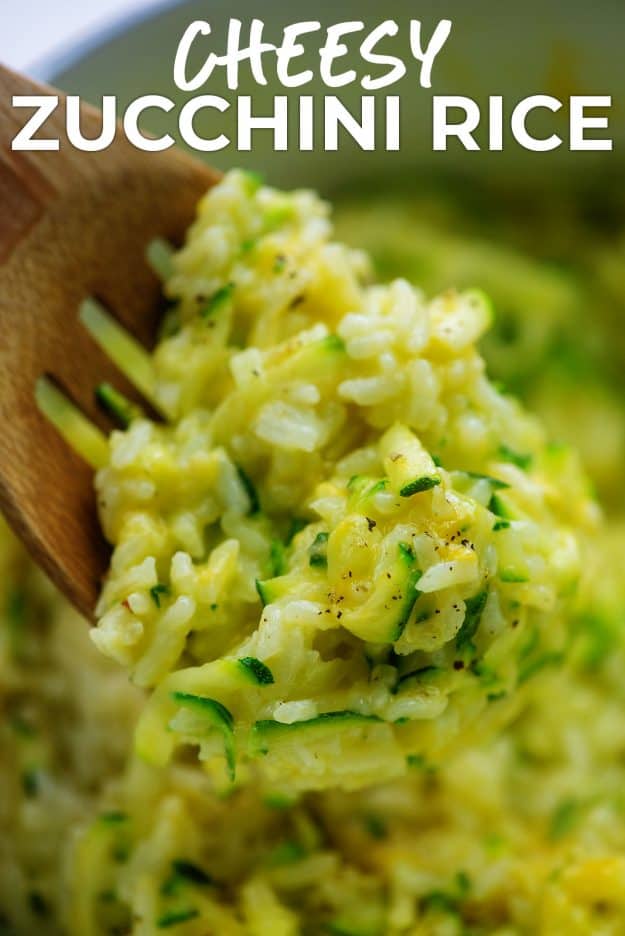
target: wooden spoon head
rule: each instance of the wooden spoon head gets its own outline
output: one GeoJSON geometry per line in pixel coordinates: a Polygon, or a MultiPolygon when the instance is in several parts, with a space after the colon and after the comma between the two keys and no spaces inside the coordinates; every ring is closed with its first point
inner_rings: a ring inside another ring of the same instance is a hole
{"type": "MultiPolygon", "coordinates": [[[[81,153],[67,143],[64,127],[65,98],[41,134],[61,138],[61,151],[11,152],[10,143],[24,121],[24,112],[11,109],[12,94],[58,93],[0,68],[0,420],[0,507],[37,562],[83,614],[92,616],[109,553],[97,521],[92,470],[72,451],[37,409],[34,396],[35,380],[49,373],[94,423],[109,429],[94,402],[94,386],[108,380],[134,400],[138,395],[95,344],[78,320],[79,304],[88,296],[96,296],[131,333],[147,345],[153,341],[159,310],[159,283],[144,258],[147,244],[156,236],[179,242],[192,219],[197,200],[219,175],[180,152],[144,153],[131,146],[119,132],[113,145],[101,153],[81,153]]],[[[82,107],[82,129],[85,136],[98,136],[101,126],[100,114],[92,108],[82,107]]]]}

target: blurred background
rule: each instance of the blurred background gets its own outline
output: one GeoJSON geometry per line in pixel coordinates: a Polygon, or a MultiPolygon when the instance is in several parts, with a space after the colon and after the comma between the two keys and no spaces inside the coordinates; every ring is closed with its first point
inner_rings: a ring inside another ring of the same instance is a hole
{"type": "Polygon", "coordinates": [[[121,19],[141,15],[163,5],[163,0],[87,0],[83,3],[72,0],[54,0],[54,13],[51,12],[51,4],[45,0],[4,0],[0,14],[0,60],[5,65],[34,74],[46,70],[46,64],[63,55],[71,55],[77,44],[83,44],[121,19]]]}

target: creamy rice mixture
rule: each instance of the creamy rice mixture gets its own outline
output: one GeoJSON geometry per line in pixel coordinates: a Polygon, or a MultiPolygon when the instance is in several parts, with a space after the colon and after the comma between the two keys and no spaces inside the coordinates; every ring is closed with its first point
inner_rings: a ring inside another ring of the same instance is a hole
{"type": "MultiPolygon", "coordinates": [[[[593,375],[608,452],[596,452],[582,418],[574,428],[609,515],[604,522],[573,452],[551,442],[539,423],[487,377],[475,344],[490,326],[485,351],[493,367],[557,426],[569,398],[555,378],[532,394],[531,321],[549,337],[570,322],[560,311],[572,285],[516,251],[484,245],[488,270],[507,269],[534,297],[505,312],[517,324],[518,364],[496,321],[508,279],[488,284],[496,311],[478,291],[446,292],[429,300],[403,280],[376,287],[364,255],[332,243],[325,210],[311,195],[273,193],[245,174],[232,173],[204,202],[184,248],[173,258],[165,289],[173,304],[153,358],[154,400],[167,419],[162,425],[137,417],[111,437],[109,465],[97,475],[103,527],[116,548],[91,642],[88,629],[39,576],[4,530],[0,687],[4,717],[0,731],[0,931],[67,933],[293,934],[622,933],[624,925],[625,827],[622,818],[623,590],[619,567],[625,532],[618,516],[619,447],[609,441],[623,419],[617,392],[593,375]]],[[[429,274],[438,289],[463,280],[439,269],[441,254],[471,267],[475,241],[432,236],[429,274]]],[[[411,269],[419,246],[418,229],[403,272],[431,286],[411,269]]],[[[371,231],[388,231],[378,213],[371,208],[371,231]]],[[[358,216],[354,207],[342,217],[345,232],[358,216]]]]}

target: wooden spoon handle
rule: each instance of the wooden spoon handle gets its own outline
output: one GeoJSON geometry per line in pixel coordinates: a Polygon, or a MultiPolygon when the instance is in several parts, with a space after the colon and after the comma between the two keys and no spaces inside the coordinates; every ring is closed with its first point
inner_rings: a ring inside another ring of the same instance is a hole
{"type": "MultiPolygon", "coordinates": [[[[98,529],[91,470],[75,456],[35,408],[34,383],[41,374],[49,372],[92,420],[106,426],[94,402],[94,387],[101,381],[111,381],[130,396],[134,391],[92,341],[78,319],[79,303],[90,294],[100,299],[130,332],[146,344],[152,341],[159,312],[159,283],[145,260],[146,245],[156,236],[179,242],[193,217],[198,198],[219,177],[214,171],[176,150],[148,154],[134,148],[119,130],[113,144],[102,152],[84,153],[70,146],[65,135],[65,99],[62,95],[0,67],[0,427],[0,505],[37,560],[83,613],[91,614],[107,558],[98,529]],[[59,106],[41,131],[46,136],[59,135],[60,151],[11,152],[11,141],[29,113],[10,106],[14,94],[59,94],[59,106]]],[[[98,112],[86,105],[82,107],[83,134],[97,136],[102,122],[98,112]]]]}
{"type": "MultiPolygon", "coordinates": [[[[45,93],[46,89],[0,66],[0,157],[0,204],[2,208],[2,217],[0,223],[0,264],[8,257],[14,248],[41,216],[49,200],[54,197],[59,182],[52,160],[44,158],[50,153],[12,151],[11,143],[30,115],[28,109],[16,109],[11,106],[13,95],[32,95],[45,93]]],[[[61,133],[63,120],[56,114],[53,121],[54,133],[61,133]]]]}
{"type": "MultiPolygon", "coordinates": [[[[0,264],[10,253],[12,248],[39,218],[51,201],[80,190],[95,193],[112,178],[117,180],[122,176],[139,178],[148,173],[152,178],[161,171],[163,175],[163,185],[167,188],[167,180],[175,179],[179,198],[184,198],[190,183],[196,198],[198,181],[203,178],[202,187],[207,188],[217,180],[218,174],[177,149],[154,153],[140,151],[128,142],[119,123],[114,141],[104,150],[85,153],[72,146],[67,137],[66,126],[66,95],[56,89],[41,84],[0,66],[0,227],[0,264]],[[13,96],[52,95],[58,98],[58,105],[35,136],[42,139],[59,139],[59,150],[44,150],[15,151],[10,144],[34,111],[26,108],[12,106],[13,96]]],[[[102,114],[96,108],[81,102],[79,127],[86,138],[98,137],[102,128],[102,114]]]]}

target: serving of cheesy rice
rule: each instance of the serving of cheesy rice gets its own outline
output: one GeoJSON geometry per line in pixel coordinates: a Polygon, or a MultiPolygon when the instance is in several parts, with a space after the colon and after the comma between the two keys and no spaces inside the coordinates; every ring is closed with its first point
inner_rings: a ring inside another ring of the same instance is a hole
{"type": "Polygon", "coordinates": [[[118,420],[96,478],[97,509],[113,554],[91,631],[40,576],[2,528],[0,612],[0,933],[93,936],[170,932],[178,936],[448,936],[625,933],[624,585],[619,566],[625,545],[625,524],[619,498],[625,460],[625,410],[620,389],[588,349],[584,382],[564,367],[563,341],[576,339],[586,302],[581,282],[521,249],[411,216],[408,206],[391,200],[348,203],[339,214],[340,237],[366,246],[371,256],[335,241],[327,206],[309,192],[281,193],[250,174],[234,170],[206,194],[181,249],[159,252],[168,310],[155,349],[141,357],[141,387],[153,410],[149,416],[106,387],[98,397],[118,420]],[[605,418],[605,446],[596,422],[605,418]]]}

